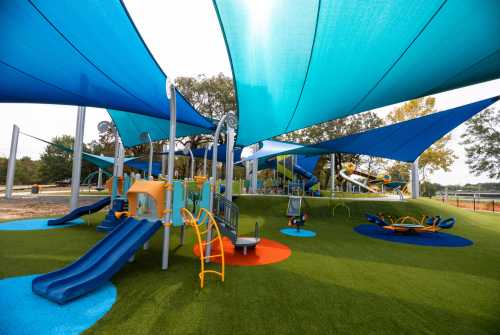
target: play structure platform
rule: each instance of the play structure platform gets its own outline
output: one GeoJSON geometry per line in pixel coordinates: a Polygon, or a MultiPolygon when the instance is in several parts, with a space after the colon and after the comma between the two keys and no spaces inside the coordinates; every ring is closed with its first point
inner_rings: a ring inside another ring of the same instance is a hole
{"type": "Polygon", "coordinates": [[[111,232],[84,255],[72,264],[57,271],[45,274],[35,278],[32,283],[32,289],[35,293],[59,304],[63,304],[95,289],[109,280],[115,273],[119,271],[122,267],[149,238],[162,226],[161,221],[152,222],[147,220],[138,221],[133,218],[128,218],[124,222],[111,232]]]}
{"type": "Polygon", "coordinates": [[[76,219],[84,215],[91,214],[97,212],[110,204],[112,198],[106,197],[93,204],[87,206],[83,206],[75,209],[66,215],[60,218],[48,220],[47,225],[61,225],[76,219]]]}

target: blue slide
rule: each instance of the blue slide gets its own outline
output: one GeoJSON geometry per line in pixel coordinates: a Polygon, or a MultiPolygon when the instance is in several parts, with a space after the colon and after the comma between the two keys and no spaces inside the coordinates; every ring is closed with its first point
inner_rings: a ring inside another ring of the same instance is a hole
{"type": "Polygon", "coordinates": [[[48,225],[61,225],[80,217],[84,215],[91,214],[96,212],[109,205],[111,201],[111,197],[106,197],[93,204],[87,206],[83,206],[75,209],[66,215],[60,218],[48,220],[48,225]]]}
{"type": "Polygon", "coordinates": [[[127,261],[143,244],[149,240],[152,236],[162,225],[161,221],[152,222],[147,220],[138,221],[133,218],[127,218],[124,222],[111,232],[80,258],[73,263],[59,270],[36,277],[32,282],[32,288],[33,292],[59,304],[63,304],[96,289],[111,279],[113,275],[121,269],[127,261]]]}
{"type": "Polygon", "coordinates": [[[304,188],[307,192],[311,187],[317,183],[318,183],[318,178],[315,176],[310,172],[306,170],[301,166],[295,163],[294,168],[294,172],[297,173],[309,181],[305,182],[304,188]]]}

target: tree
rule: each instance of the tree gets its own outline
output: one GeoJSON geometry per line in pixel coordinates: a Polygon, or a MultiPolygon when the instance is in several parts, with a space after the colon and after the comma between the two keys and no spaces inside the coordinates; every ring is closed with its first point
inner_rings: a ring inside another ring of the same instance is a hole
{"type": "Polygon", "coordinates": [[[473,174],[477,176],[485,174],[490,178],[500,179],[500,109],[489,108],[470,119],[466,124],[466,129],[462,137],[465,140],[461,143],[467,146],[465,149],[467,158],[466,163],[473,174]]]}
{"type": "Polygon", "coordinates": [[[39,172],[40,161],[33,161],[30,157],[26,156],[16,161],[16,165],[14,183],[20,185],[28,185],[40,183],[39,172]]]}
{"type": "MultiPolygon", "coordinates": [[[[73,157],[72,153],[62,149],[56,145],[62,146],[73,149],[74,138],[69,135],[63,135],[60,137],[56,137],[51,140],[55,145],[48,144],[40,158],[40,164],[39,173],[41,182],[46,183],[54,182],[60,180],[71,178],[72,174],[72,161],[73,157]]],[[[93,165],[83,160],[82,159],[81,179],[85,178],[90,172],[96,169],[93,165]]],[[[88,152],[88,147],[84,144],[82,150],[88,152]]]]}
{"type": "MultiPolygon", "coordinates": [[[[426,179],[427,175],[441,169],[445,171],[449,171],[449,169],[457,157],[452,150],[448,146],[451,139],[451,135],[446,135],[436,142],[419,156],[419,167],[423,181],[426,179]]],[[[430,114],[435,112],[435,97],[428,97],[411,100],[396,108],[388,114],[387,119],[392,122],[400,122],[430,114]]],[[[394,166],[400,166],[404,171],[400,171],[400,175],[407,175],[410,168],[410,164],[404,164],[396,163],[391,170],[394,170],[394,166]]]]}

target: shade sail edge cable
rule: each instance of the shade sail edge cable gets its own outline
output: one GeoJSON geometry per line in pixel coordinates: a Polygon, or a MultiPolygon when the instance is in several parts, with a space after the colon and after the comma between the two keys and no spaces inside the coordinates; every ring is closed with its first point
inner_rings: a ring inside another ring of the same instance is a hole
{"type": "Polygon", "coordinates": [[[293,112],[285,128],[285,132],[289,127],[294,117],[299,105],[303,95],[304,88],[305,88],[313,56],[315,43],[316,43],[316,39],[320,14],[321,8],[321,0],[318,0],[317,6],[317,10],[315,23],[315,27],[313,36],[313,40],[312,40],[309,54],[309,58],[305,73],[304,78],[300,92],[293,112]]]}

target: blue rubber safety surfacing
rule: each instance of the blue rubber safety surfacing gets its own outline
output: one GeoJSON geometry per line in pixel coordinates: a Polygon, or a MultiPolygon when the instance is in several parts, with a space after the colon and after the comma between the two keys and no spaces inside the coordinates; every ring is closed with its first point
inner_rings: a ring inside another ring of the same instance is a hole
{"type": "Polygon", "coordinates": [[[284,228],[280,230],[281,232],[282,233],[289,236],[300,237],[312,237],[316,236],[316,233],[313,231],[301,229],[298,232],[296,228],[284,228]]]}
{"type": "Polygon", "coordinates": [[[117,292],[115,286],[110,282],[93,292],[78,299],[63,305],[59,305],[34,294],[31,289],[32,280],[36,275],[0,279],[0,299],[2,306],[2,313],[0,313],[0,327],[2,335],[45,334],[65,334],[79,334],[90,327],[108,312],[116,300],[117,292]]]}
{"type": "Polygon", "coordinates": [[[57,225],[49,226],[46,222],[50,219],[55,219],[53,218],[34,218],[32,219],[25,219],[9,221],[4,222],[0,222],[0,231],[17,231],[40,230],[51,229],[67,227],[82,224],[85,222],[81,219],[76,219],[62,225],[57,225]]]}
{"type": "Polygon", "coordinates": [[[431,233],[430,232],[424,233],[405,234],[397,233],[384,229],[372,224],[362,224],[355,227],[354,230],[358,233],[370,237],[383,240],[399,243],[437,247],[463,247],[472,245],[473,241],[467,239],[456,235],[441,232],[431,233]]]}

